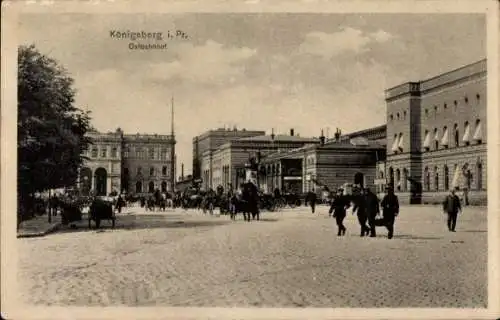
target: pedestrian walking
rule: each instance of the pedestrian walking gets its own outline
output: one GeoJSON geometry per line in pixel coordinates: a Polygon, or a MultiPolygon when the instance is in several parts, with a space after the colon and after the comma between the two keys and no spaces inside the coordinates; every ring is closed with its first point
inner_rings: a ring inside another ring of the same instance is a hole
{"type": "Polygon", "coordinates": [[[341,188],[337,191],[337,195],[334,197],[329,213],[332,214],[333,212],[333,216],[336,220],[336,223],[338,227],[338,236],[345,235],[346,229],[347,228],[343,225],[343,221],[346,215],[346,210],[350,207],[350,203],[347,198],[343,194],[343,189],[341,188]]]}
{"type": "Polygon", "coordinates": [[[375,224],[376,218],[380,212],[379,204],[379,200],[375,194],[368,188],[367,187],[365,194],[366,211],[367,211],[368,222],[370,230],[370,237],[376,237],[376,222],[375,224]]]}
{"type": "Polygon", "coordinates": [[[356,194],[354,195],[353,200],[354,205],[353,208],[353,216],[355,212],[356,212],[358,220],[360,227],[360,237],[364,237],[366,234],[366,236],[370,233],[370,229],[367,225],[367,222],[368,218],[366,204],[364,190],[360,189],[355,191],[356,194]]]}
{"type": "Polygon", "coordinates": [[[387,186],[387,193],[382,200],[381,205],[383,212],[382,224],[387,228],[388,232],[388,239],[392,239],[394,231],[394,227],[395,219],[399,213],[399,204],[398,197],[394,194],[394,190],[393,186],[387,186]]]}
{"type": "Polygon", "coordinates": [[[443,211],[448,215],[447,224],[449,231],[454,232],[455,232],[456,225],[458,213],[462,210],[459,197],[455,194],[455,190],[451,189],[449,195],[447,195],[443,203],[443,211]]]}
{"type": "Polygon", "coordinates": [[[310,191],[308,194],[308,196],[307,201],[308,201],[311,208],[311,211],[314,215],[315,211],[315,208],[317,200],[317,196],[315,192],[310,191]]]}

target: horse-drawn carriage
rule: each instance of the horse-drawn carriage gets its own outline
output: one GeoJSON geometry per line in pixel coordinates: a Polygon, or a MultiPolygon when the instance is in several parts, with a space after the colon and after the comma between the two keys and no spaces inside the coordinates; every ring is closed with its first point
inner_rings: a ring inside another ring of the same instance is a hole
{"type": "Polygon", "coordinates": [[[113,229],[115,226],[116,217],[115,213],[113,209],[113,203],[110,199],[106,197],[100,198],[95,198],[92,202],[89,209],[88,218],[88,222],[89,230],[91,227],[91,223],[92,219],[95,222],[96,228],[99,228],[102,220],[106,220],[111,221],[113,229]]]}

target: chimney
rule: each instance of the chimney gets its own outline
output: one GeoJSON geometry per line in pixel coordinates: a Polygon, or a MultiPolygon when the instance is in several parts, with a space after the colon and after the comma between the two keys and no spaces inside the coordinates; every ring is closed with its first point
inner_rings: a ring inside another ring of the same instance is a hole
{"type": "Polygon", "coordinates": [[[324,133],[322,128],[321,131],[321,136],[319,137],[320,139],[320,145],[323,146],[324,146],[325,142],[325,138],[324,133]]]}
{"type": "Polygon", "coordinates": [[[340,141],[341,133],[341,132],[337,127],[335,134],[335,141],[338,141],[336,142],[340,141]]]}
{"type": "Polygon", "coordinates": [[[274,128],[272,128],[271,137],[272,140],[274,140],[275,136],[274,132],[274,128]]]}
{"type": "Polygon", "coordinates": [[[294,136],[294,129],[292,129],[294,128],[290,129],[290,136],[294,136]]]}
{"type": "Polygon", "coordinates": [[[181,179],[184,180],[184,165],[182,162],[181,167],[181,179]]]}

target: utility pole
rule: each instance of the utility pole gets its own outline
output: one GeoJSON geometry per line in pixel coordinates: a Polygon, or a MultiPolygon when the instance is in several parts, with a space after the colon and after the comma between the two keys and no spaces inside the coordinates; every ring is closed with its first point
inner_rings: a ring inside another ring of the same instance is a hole
{"type": "Polygon", "coordinates": [[[175,163],[176,159],[175,154],[175,143],[176,145],[174,130],[174,98],[172,95],[171,102],[171,160],[170,158],[171,163],[170,167],[171,185],[171,191],[173,195],[175,191],[175,182],[176,178],[175,175],[175,163]]]}

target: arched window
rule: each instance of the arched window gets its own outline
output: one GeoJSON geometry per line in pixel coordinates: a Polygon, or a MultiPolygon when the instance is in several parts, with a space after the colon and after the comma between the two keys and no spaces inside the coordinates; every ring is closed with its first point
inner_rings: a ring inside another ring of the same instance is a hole
{"type": "Polygon", "coordinates": [[[449,140],[448,138],[449,134],[447,127],[448,126],[444,126],[443,131],[443,136],[441,140],[441,145],[442,145],[446,148],[448,148],[449,140]]]}
{"type": "Polygon", "coordinates": [[[150,169],[150,176],[154,176],[155,174],[155,169],[156,168],[152,167],[150,169]]]}
{"type": "Polygon", "coordinates": [[[402,185],[402,190],[406,192],[408,189],[407,179],[408,177],[408,171],[405,167],[403,170],[402,185]]]}
{"type": "Polygon", "coordinates": [[[393,121],[394,119],[394,117],[392,113],[390,116],[390,120],[393,121]]]}
{"type": "Polygon", "coordinates": [[[435,150],[438,150],[439,148],[439,139],[438,130],[436,127],[434,130],[434,144],[435,150]]]}
{"type": "Polygon", "coordinates": [[[139,159],[143,158],[143,151],[141,147],[137,147],[139,148],[136,148],[136,158],[140,158],[139,159]]]}
{"type": "Polygon", "coordinates": [[[476,165],[476,169],[477,183],[477,190],[481,190],[483,189],[482,182],[482,164],[479,160],[476,165]]]}
{"type": "Polygon", "coordinates": [[[426,107],[425,112],[425,116],[428,117],[428,110],[426,107]]]}
{"type": "Polygon", "coordinates": [[[470,143],[470,126],[468,121],[467,120],[464,124],[464,133],[463,142],[466,144],[464,145],[469,145],[470,143]]]}
{"type": "Polygon", "coordinates": [[[455,147],[459,147],[460,143],[459,145],[459,133],[458,124],[455,124],[454,127],[454,137],[455,147]]]}
{"type": "Polygon", "coordinates": [[[162,175],[165,175],[163,176],[167,175],[167,166],[163,166],[162,169],[162,175]]]}
{"type": "Polygon", "coordinates": [[[446,164],[444,167],[444,188],[445,190],[449,190],[449,170],[446,164]]]}
{"type": "Polygon", "coordinates": [[[141,181],[137,181],[136,184],[136,193],[142,193],[142,183],[141,181]]]}
{"type": "Polygon", "coordinates": [[[164,180],[161,184],[161,190],[162,192],[166,192],[167,190],[167,184],[164,180]]]}
{"type": "Polygon", "coordinates": [[[397,191],[401,191],[401,176],[400,169],[396,169],[396,177],[397,187],[397,191]]]}
{"type": "Polygon", "coordinates": [[[434,181],[435,191],[439,191],[439,176],[438,167],[435,167],[434,170],[434,181]]]}
{"type": "Polygon", "coordinates": [[[117,148],[115,147],[113,147],[111,151],[111,156],[112,158],[116,158],[117,156],[117,148]]]}
{"type": "Polygon", "coordinates": [[[149,182],[148,191],[149,193],[153,193],[154,191],[155,185],[154,187],[154,182],[152,181],[149,182]]]}
{"type": "Polygon", "coordinates": [[[480,101],[480,94],[478,94],[480,93],[476,94],[476,99],[478,104],[480,101]]]}
{"type": "Polygon", "coordinates": [[[426,191],[430,191],[430,173],[428,167],[425,167],[424,172],[424,183],[426,190],[426,191]]]}
{"type": "Polygon", "coordinates": [[[393,186],[394,188],[394,182],[395,184],[394,177],[394,170],[391,166],[389,169],[389,184],[393,186]]]}
{"type": "Polygon", "coordinates": [[[137,173],[138,175],[142,174],[142,167],[139,166],[137,169],[137,173]]]}
{"type": "Polygon", "coordinates": [[[475,127],[475,131],[474,133],[473,140],[474,140],[479,144],[483,143],[482,142],[482,129],[481,122],[478,118],[476,121],[475,127]]]}
{"type": "Polygon", "coordinates": [[[464,99],[465,103],[468,104],[468,100],[469,101],[467,96],[465,96],[464,99]]]}
{"type": "Polygon", "coordinates": [[[403,120],[407,119],[406,118],[406,116],[407,112],[405,110],[403,113],[403,120]]]}
{"type": "Polygon", "coordinates": [[[103,146],[101,150],[101,156],[102,158],[106,158],[107,156],[107,147],[105,146],[103,146]]]}
{"type": "Polygon", "coordinates": [[[397,113],[397,120],[400,120],[400,115],[401,114],[397,113]]]}

